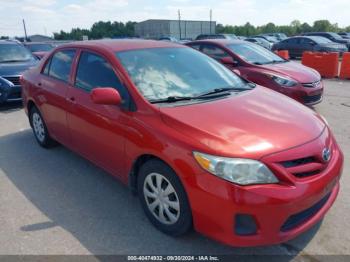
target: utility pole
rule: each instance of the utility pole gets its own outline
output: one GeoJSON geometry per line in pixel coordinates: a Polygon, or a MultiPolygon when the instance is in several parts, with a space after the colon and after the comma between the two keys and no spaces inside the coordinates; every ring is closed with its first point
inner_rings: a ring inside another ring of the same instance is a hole
{"type": "Polygon", "coordinates": [[[212,9],[210,9],[210,26],[209,24],[210,28],[210,34],[212,34],[212,9]]]}
{"type": "Polygon", "coordinates": [[[180,41],[182,37],[181,34],[181,14],[179,9],[178,12],[178,16],[179,30],[179,36],[180,40],[179,38],[180,41]]]}
{"type": "Polygon", "coordinates": [[[28,40],[27,35],[26,27],[25,22],[25,21],[26,20],[22,19],[24,30],[25,37],[24,41],[26,42],[28,40]]]}

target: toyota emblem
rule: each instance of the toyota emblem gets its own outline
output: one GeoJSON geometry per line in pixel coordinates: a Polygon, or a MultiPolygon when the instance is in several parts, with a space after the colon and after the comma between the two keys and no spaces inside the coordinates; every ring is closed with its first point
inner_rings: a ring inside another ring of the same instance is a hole
{"type": "Polygon", "coordinates": [[[330,160],[331,156],[331,152],[329,148],[324,148],[322,153],[322,157],[325,162],[328,162],[330,160]]]}

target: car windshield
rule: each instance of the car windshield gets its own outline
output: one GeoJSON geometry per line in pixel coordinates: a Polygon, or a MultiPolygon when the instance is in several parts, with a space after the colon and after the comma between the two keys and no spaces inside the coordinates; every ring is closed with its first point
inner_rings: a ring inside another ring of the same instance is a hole
{"type": "Polygon", "coordinates": [[[32,52],[46,52],[50,51],[53,47],[52,45],[48,44],[30,44],[26,46],[28,47],[28,49],[32,52]]]}
{"type": "Polygon", "coordinates": [[[262,38],[254,38],[260,43],[264,44],[268,44],[270,43],[266,40],[262,38]]]}
{"type": "Polygon", "coordinates": [[[250,43],[245,43],[243,44],[232,44],[228,45],[228,48],[242,59],[250,63],[254,64],[263,65],[261,64],[282,63],[288,61],[281,58],[281,57],[270,51],[258,45],[248,44],[250,43]]]}
{"type": "Polygon", "coordinates": [[[116,54],[119,59],[138,89],[147,100],[156,100],[165,99],[169,97],[193,97],[219,89],[231,87],[236,88],[242,88],[248,84],[215,60],[191,48],[153,48],[149,49],[145,49],[117,52],[116,54]]]}
{"type": "Polygon", "coordinates": [[[272,36],[264,36],[266,40],[267,40],[271,42],[278,42],[277,38],[276,38],[272,36]]]}
{"type": "Polygon", "coordinates": [[[332,43],[332,41],[327,38],[318,36],[313,36],[315,37],[310,37],[311,39],[320,44],[332,43]]]}
{"type": "Polygon", "coordinates": [[[226,34],[225,36],[229,39],[238,39],[238,37],[236,35],[232,34],[226,34]]]}
{"type": "Polygon", "coordinates": [[[342,40],[344,39],[337,34],[335,33],[328,33],[333,37],[335,38],[333,39],[342,40]]]}
{"type": "Polygon", "coordinates": [[[20,62],[25,61],[34,60],[34,57],[32,55],[26,48],[19,44],[0,44],[0,63],[13,62],[20,62]]]}

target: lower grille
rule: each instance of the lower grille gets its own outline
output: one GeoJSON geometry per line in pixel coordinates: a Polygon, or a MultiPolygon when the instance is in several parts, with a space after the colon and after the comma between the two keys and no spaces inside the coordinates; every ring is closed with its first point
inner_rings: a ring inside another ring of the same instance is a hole
{"type": "Polygon", "coordinates": [[[3,78],[11,82],[16,86],[19,86],[20,84],[20,76],[4,76],[1,78],[3,78]]]}
{"type": "Polygon", "coordinates": [[[293,215],[288,218],[281,228],[281,231],[284,232],[291,230],[306,222],[306,221],[310,219],[325,205],[329,198],[331,194],[330,192],[328,195],[327,195],[318,202],[309,208],[299,213],[293,215]]]}
{"type": "Polygon", "coordinates": [[[20,91],[16,92],[10,93],[7,99],[20,99],[21,97],[21,92],[20,91]]]}
{"type": "Polygon", "coordinates": [[[303,99],[306,104],[318,102],[322,99],[322,94],[317,94],[319,95],[309,96],[305,96],[303,99]]]}

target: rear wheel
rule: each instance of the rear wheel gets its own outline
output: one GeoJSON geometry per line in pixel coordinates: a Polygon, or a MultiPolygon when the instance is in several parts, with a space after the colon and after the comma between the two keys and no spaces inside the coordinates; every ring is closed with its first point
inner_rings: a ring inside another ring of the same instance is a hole
{"type": "Polygon", "coordinates": [[[151,223],[164,233],[175,236],[181,235],[187,232],[192,227],[192,218],[191,211],[186,194],[180,180],[172,169],[164,163],[158,160],[150,160],[141,167],[138,178],[138,193],[140,201],[145,212],[151,223]]]}
{"type": "Polygon", "coordinates": [[[34,135],[39,145],[45,148],[48,148],[55,145],[56,143],[50,136],[47,129],[46,125],[38,109],[35,106],[31,108],[30,113],[30,123],[33,130],[34,135]]]}

